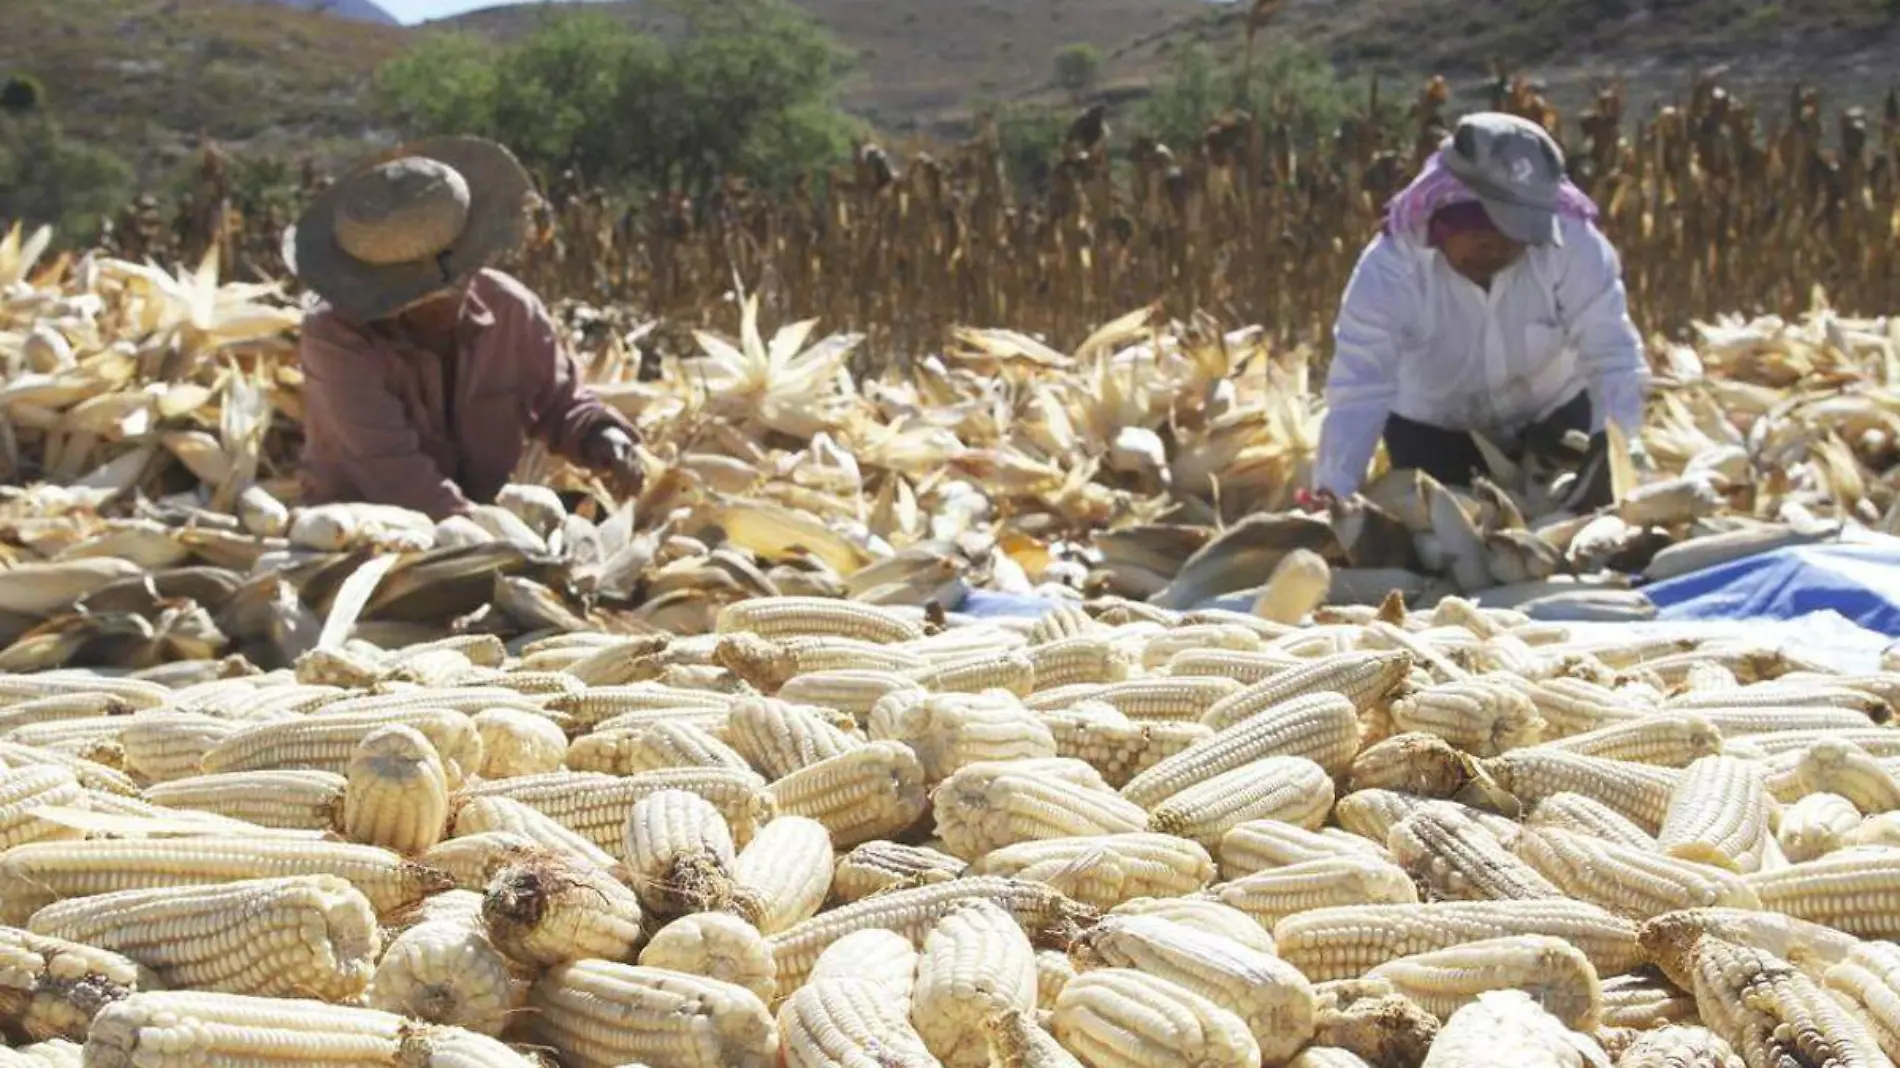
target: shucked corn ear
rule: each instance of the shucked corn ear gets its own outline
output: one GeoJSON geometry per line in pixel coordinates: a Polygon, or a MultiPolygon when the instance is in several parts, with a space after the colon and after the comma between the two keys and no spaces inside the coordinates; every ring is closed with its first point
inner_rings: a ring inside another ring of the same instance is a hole
{"type": "Polygon", "coordinates": [[[806,636],[835,636],[892,644],[923,639],[922,626],[886,608],[857,601],[818,597],[783,596],[745,599],[720,608],[715,625],[716,633],[752,632],[773,639],[806,636]]]}
{"type": "Polygon", "coordinates": [[[106,949],[14,928],[0,928],[0,1026],[38,1041],[58,1037],[82,1042],[97,1011],[106,1005],[133,992],[159,985],[156,976],[129,958],[106,949]]]}
{"type": "Polygon", "coordinates": [[[1083,973],[1065,985],[1053,1013],[1053,1032],[1064,1047],[1097,1068],[1140,1068],[1160,1064],[1191,1064],[1208,1068],[1250,1068],[1261,1063],[1261,1050],[1244,1022],[1228,1010],[1173,982],[1128,968],[1104,968],[1083,973]]]}
{"type": "Polygon", "coordinates": [[[616,960],[629,958],[642,940],[642,910],[637,896],[600,869],[582,866],[550,852],[520,858],[500,868],[489,881],[482,905],[482,916],[488,938],[508,957],[526,964],[545,966],[585,958],[616,960]]]}
{"type": "Polygon", "coordinates": [[[778,1033],[773,1019],[758,997],[742,987],[712,979],[660,969],[595,960],[583,960],[556,966],[537,980],[530,995],[533,1034],[575,1068],[608,1068],[636,1062],[693,1068],[774,1068],[778,1054],[778,1033]]]}
{"type": "Polygon", "coordinates": [[[789,815],[770,821],[737,856],[730,867],[738,898],[754,916],[760,930],[767,935],[784,930],[816,914],[830,892],[834,875],[834,856],[830,835],[823,824],[805,817],[789,815]]]}
{"type": "Polygon", "coordinates": [[[100,840],[37,843],[16,847],[0,857],[0,921],[19,923],[52,901],[122,891],[263,878],[329,874],[346,879],[366,896],[381,916],[451,886],[447,874],[406,861],[389,850],[350,843],[272,838],[196,837],[170,840],[100,840]]]}
{"type": "Polygon", "coordinates": [[[1573,1031],[1594,1032],[1602,1014],[1603,995],[1597,971],[1580,949],[1561,939],[1537,935],[1521,935],[1477,941],[1402,958],[1371,968],[1366,977],[1391,983],[1394,990],[1443,1020],[1487,990],[1521,989],[1573,1031]]]}
{"type": "Polygon", "coordinates": [[[982,1023],[994,1014],[1011,1009],[1030,1011],[1037,1005],[1037,974],[1034,949],[1014,917],[995,904],[978,898],[954,909],[936,923],[923,940],[912,998],[912,1018],[928,1049],[949,1068],[982,1068],[988,1064],[988,1046],[982,1023]]]}
{"type": "Polygon", "coordinates": [[[1019,761],[969,764],[945,780],[931,795],[938,832],[950,852],[970,860],[996,849],[1019,842],[1039,839],[1140,831],[1145,829],[1149,815],[1135,804],[1114,794],[1025,770],[1019,761]]]}
{"type": "Polygon", "coordinates": [[[1191,786],[1271,755],[1307,757],[1332,774],[1343,773],[1359,746],[1359,724],[1351,702],[1336,694],[1322,693],[1307,695],[1264,709],[1136,775],[1121,791],[1123,796],[1150,809],[1191,786]]]}
{"type": "Polygon", "coordinates": [[[1635,924],[1588,903],[1559,899],[1551,900],[1364,905],[1321,908],[1290,915],[1273,925],[1273,938],[1280,955],[1315,982],[1354,978],[1377,966],[1410,955],[1486,939],[1521,934],[1545,935],[1564,939],[1585,952],[1600,975],[1625,973],[1642,960],[1635,924]]]}
{"type": "Polygon", "coordinates": [[[1211,856],[1194,841],[1146,832],[1031,840],[989,851],[969,866],[970,874],[1011,876],[1043,883],[1084,904],[1105,910],[1135,897],[1173,897],[1198,891],[1214,877],[1215,867],[1211,856]]]}
{"type": "Polygon", "coordinates": [[[364,991],[382,946],[375,913],[366,897],[344,880],[327,874],[119,892],[54,903],[36,912],[28,925],[33,932],[117,951],[151,969],[167,987],[344,1002],[364,991]]]}
{"type": "Polygon", "coordinates": [[[403,725],[391,725],[366,734],[349,761],[342,829],[351,840],[382,846],[404,854],[423,853],[442,839],[449,814],[449,790],[443,763],[434,746],[418,731],[403,725]]]}
{"type": "Polygon", "coordinates": [[[522,968],[500,952],[488,938],[481,917],[482,896],[466,891],[453,891],[431,900],[462,894],[470,900],[462,914],[427,917],[393,937],[378,963],[364,998],[367,1006],[432,1023],[461,1027],[486,1035],[500,1035],[524,1001],[529,987],[522,968]]]}
{"type": "Polygon", "coordinates": [[[634,886],[645,909],[660,916],[736,907],[732,871],[736,855],[730,831],[717,809],[697,795],[678,790],[661,790],[637,802],[629,818],[623,851],[634,886]]]}

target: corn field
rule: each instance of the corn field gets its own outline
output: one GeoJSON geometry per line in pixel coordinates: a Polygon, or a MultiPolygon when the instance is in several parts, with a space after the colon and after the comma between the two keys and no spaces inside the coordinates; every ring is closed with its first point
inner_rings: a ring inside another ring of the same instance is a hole
{"type": "MultiPolygon", "coordinates": [[[[1263,324],[1280,343],[1322,341],[1359,250],[1378,230],[1382,202],[1402,186],[1449,129],[1447,85],[1437,77],[1420,89],[1401,129],[1386,134],[1367,121],[1344,128],[1317,154],[1294,145],[1295,115],[1230,115],[1211,123],[1196,146],[1105,138],[1080,119],[1053,153],[1047,187],[1032,194],[1011,188],[993,127],[938,157],[919,154],[899,165],[871,145],[851,164],[773,196],[735,181],[702,203],[652,201],[628,207],[599,190],[560,196],[540,213],[531,244],[511,267],[549,298],[628,304],[679,328],[729,317],[734,280],[762,293],[768,306],[820,316],[829,327],[866,332],[864,354],[880,361],[935,348],[955,323],[1006,323],[1066,347],[1128,308],[1156,303],[1165,315],[1263,324]]],[[[1811,306],[1817,286],[1838,310],[1877,312],[1895,291],[1900,214],[1894,167],[1900,156],[1900,100],[1890,93],[1877,119],[1855,107],[1831,117],[1817,93],[1803,89],[1778,105],[1758,109],[1705,78],[1693,83],[1686,102],[1644,118],[1626,115],[1620,90],[1604,89],[1586,112],[1566,120],[1520,77],[1498,92],[1492,106],[1541,121],[1566,145],[1576,182],[1600,203],[1606,229],[1621,251],[1638,326],[1666,335],[1721,310],[1793,315],[1811,306]]],[[[213,239],[237,274],[282,272],[277,243],[288,209],[239,204],[215,150],[207,150],[203,178],[170,220],[149,196],[116,223],[107,243],[118,255],[194,260],[213,239]]],[[[324,180],[306,169],[305,193],[324,180]]]]}

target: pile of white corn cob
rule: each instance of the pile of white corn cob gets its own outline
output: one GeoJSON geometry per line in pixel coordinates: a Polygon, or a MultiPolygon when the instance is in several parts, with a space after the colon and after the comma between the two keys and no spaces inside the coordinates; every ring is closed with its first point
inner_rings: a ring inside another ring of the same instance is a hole
{"type": "Polygon", "coordinates": [[[826,599],[785,597],[727,605],[715,634],[681,639],[567,634],[512,649],[486,635],[389,654],[312,652],[292,670],[181,687],[74,673],[0,676],[0,956],[0,1066],[374,1066],[1138,1068],[1382,1068],[1888,1065],[1900,1052],[1900,857],[1900,672],[1840,676],[1772,650],[1666,638],[1585,644],[1556,626],[1451,598],[1430,611],[1327,609],[1299,627],[1225,612],[1179,614],[1124,600],[1063,607],[1033,622],[976,621],[826,599]]]}

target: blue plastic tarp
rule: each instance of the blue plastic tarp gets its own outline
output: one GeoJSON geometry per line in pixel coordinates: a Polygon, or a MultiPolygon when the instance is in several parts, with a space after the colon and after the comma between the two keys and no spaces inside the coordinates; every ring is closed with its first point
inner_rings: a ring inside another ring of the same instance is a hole
{"type": "Polygon", "coordinates": [[[1643,587],[1665,620],[1791,620],[1822,612],[1833,613],[1866,630],[1891,637],[1900,635],[1900,539],[1879,535],[1864,535],[1851,542],[1791,547],[1720,565],[1643,587]]]}

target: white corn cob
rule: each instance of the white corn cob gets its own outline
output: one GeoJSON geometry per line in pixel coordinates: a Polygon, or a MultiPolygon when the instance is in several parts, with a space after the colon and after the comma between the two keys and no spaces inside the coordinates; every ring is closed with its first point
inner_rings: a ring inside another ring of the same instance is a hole
{"type": "Polygon", "coordinates": [[[485,889],[491,876],[507,863],[542,851],[542,846],[524,835],[503,831],[490,831],[462,836],[442,842],[418,859],[419,865],[442,873],[457,891],[479,892],[485,889]]]}
{"type": "Polygon", "coordinates": [[[746,759],[707,730],[690,722],[662,721],[636,727],[609,729],[599,728],[574,740],[566,751],[565,764],[570,770],[624,776],[665,768],[704,767],[752,770],[746,759]]]}
{"type": "Polygon", "coordinates": [[[755,916],[759,930],[768,935],[783,931],[816,914],[824,902],[834,881],[834,857],[830,834],[821,823],[803,816],[782,816],[765,825],[732,863],[732,875],[743,910],[755,916]]]}
{"type": "Polygon", "coordinates": [[[375,914],[367,898],[348,883],[334,876],[318,875],[110,893],[56,903],[37,911],[27,925],[32,932],[118,952],[150,969],[164,985],[232,993],[345,1001],[363,992],[382,947],[375,914]]]}
{"type": "Polygon", "coordinates": [[[981,655],[974,658],[912,669],[906,674],[926,689],[939,692],[979,693],[991,689],[1005,690],[1021,697],[1033,692],[1035,687],[1035,663],[1027,653],[1018,651],[996,655],[981,655]]]}
{"type": "Polygon", "coordinates": [[[486,779],[496,779],[549,772],[561,767],[568,748],[568,741],[561,727],[547,716],[510,708],[492,708],[477,713],[471,718],[482,742],[481,776],[486,779]]]}
{"type": "Polygon", "coordinates": [[[1673,794],[1657,840],[1668,855],[1746,873],[1760,869],[1765,851],[1773,839],[1772,822],[1778,806],[1768,793],[1761,764],[1725,755],[1701,758],[1687,767],[1673,794]]]}
{"type": "Polygon", "coordinates": [[[1265,661],[1257,671],[1240,673],[1185,670],[1197,666],[1191,653],[1179,655],[1170,667],[1175,676],[1221,674],[1239,678],[1249,685],[1215,702],[1202,717],[1202,723],[1221,731],[1262,711],[1301,696],[1327,692],[1345,697],[1362,713],[1380,706],[1397,693],[1414,664],[1411,654],[1401,651],[1343,653],[1309,662],[1278,661],[1279,670],[1270,669],[1265,661]]]}
{"type": "Polygon", "coordinates": [[[1221,878],[1232,880],[1261,871],[1313,860],[1344,855],[1353,855],[1390,860],[1390,855],[1382,846],[1354,834],[1331,828],[1314,831],[1281,820],[1261,819],[1238,824],[1223,834],[1216,850],[1221,878]]]}
{"type": "Polygon", "coordinates": [[[909,1001],[895,1002],[877,984],[858,977],[843,975],[813,980],[792,993],[779,1007],[776,1024],[780,1063],[788,1068],[939,1068],[939,1064],[909,1021],[909,1001]]]}
{"type": "Polygon", "coordinates": [[[457,896],[459,913],[440,910],[398,934],[389,944],[376,967],[364,1000],[367,1006],[427,1022],[463,1028],[490,1036],[501,1034],[525,1001],[528,983],[518,972],[523,970],[492,945],[481,921],[482,895],[466,891],[454,891],[431,900],[457,896]]]}
{"type": "Polygon", "coordinates": [[[1420,1068],[1479,1068],[1486,1065],[1509,1064],[1525,1068],[1565,1068],[1579,1064],[1609,1065],[1608,1057],[1594,1040],[1571,1031],[1522,990],[1494,990],[1483,993],[1450,1015],[1434,1041],[1420,1068]]]}
{"type": "Polygon", "coordinates": [[[1034,689],[1039,690],[1080,683],[1102,684],[1123,681],[1140,674],[1142,657],[1124,643],[1106,635],[1089,634],[1033,646],[1024,651],[1033,669],[1034,689]]]}
{"type": "Polygon", "coordinates": [[[817,956],[804,985],[836,979],[860,980],[866,982],[896,1011],[899,1018],[908,1020],[915,983],[919,952],[909,937],[884,928],[867,928],[841,937],[817,956]]]}
{"type": "Polygon", "coordinates": [[[558,854],[539,852],[512,859],[497,870],[487,883],[482,908],[483,927],[492,943],[508,957],[524,964],[544,966],[585,958],[620,960],[630,958],[642,939],[642,912],[637,895],[599,869],[581,866],[558,854]]]}
{"type": "Polygon", "coordinates": [[[731,829],[736,845],[748,841],[757,828],[778,812],[762,778],[754,772],[723,768],[672,768],[646,772],[622,778],[591,773],[561,772],[477,784],[460,791],[460,799],[489,796],[509,797],[534,808],[610,852],[617,853],[624,846],[624,833],[633,808],[642,799],[660,790],[682,790],[699,795],[719,809],[731,829]]]}
{"type": "Polygon", "coordinates": [[[838,710],[861,720],[867,717],[878,700],[891,692],[923,689],[916,682],[898,672],[866,670],[835,670],[806,673],[787,681],[777,694],[779,700],[795,706],[816,706],[838,710]]]}
{"type": "Polygon", "coordinates": [[[107,1068],[176,1064],[245,1065],[255,1068],[323,1064],[351,1065],[377,1068],[529,1068],[531,1061],[491,1038],[455,1028],[422,1026],[387,1012],[308,1001],[193,992],[151,992],[130,996],[102,1009],[86,1041],[85,1064],[107,1068]]]}
{"type": "Polygon", "coordinates": [[[951,854],[970,860],[1007,845],[1029,840],[1138,831],[1145,829],[1149,815],[1138,806],[1114,794],[1023,770],[1018,762],[968,764],[943,781],[930,795],[939,834],[951,854]]]}
{"type": "Polygon", "coordinates": [[[540,848],[565,855],[584,865],[602,868],[616,875],[624,870],[620,861],[585,837],[524,803],[499,795],[469,799],[456,810],[453,823],[454,837],[504,832],[521,836],[540,848]]]}
{"type": "Polygon", "coordinates": [[[98,840],[29,843],[0,855],[0,922],[19,923],[52,901],[121,891],[299,875],[332,874],[346,879],[364,893],[382,916],[450,886],[446,874],[413,864],[389,850],[350,843],[273,838],[217,837],[154,840],[98,840]]]}
{"type": "Polygon", "coordinates": [[[1745,1068],[1745,1063],[1723,1039],[1703,1027],[1670,1025],[1638,1034],[1619,1056],[1617,1062],[1618,1068],[1745,1068]]]}
{"type": "Polygon", "coordinates": [[[1531,829],[1517,841],[1518,854],[1570,896],[1634,918],[1645,918],[1683,909],[1722,906],[1757,908],[1761,903],[1741,878],[1724,869],[1553,827],[1531,829]]]}
{"type": "Polygon", "coordinates": [[[1206,1068],[1253,1068],[1261,1063],[1261,1049],[1240,1017],[1180,985],[1132,969],[1106,968],[1082,973],[1065,986],[1053,1014],[1053,1031],[1061,1044],[1094,1068],[1142,1068],[1162,1064],[1190,1064],[1206,1068]]]}
{"type": "Polygon", "coordinates": [[[294,830],[342,831],[347,782],[343,775],[325,771],[286,770],[227,773],[181,778],[152,786],[144,793],[147,801],[165,807],[202,812],[271,828],[294,830]]]}
{"type": "Polygon", "coordinates": [[[1037,977],[1037,1009],[1051,1012],[1062,987],[1078,973],[1070,956],[1065,952],[1057,950],[1037,950],[1035,954],[1037,977]]]}
{"type": "Polygon", "coordinates": [[[1250,916],[1207,895],[1198,895],[1190,897],[1168,898],[1136,898],[1122,903],[1105,914],[1113,916],[1128,915],[1151,916],[1171,921],[1226,941],[1268,954],[1274,954],[1274,945],[1268,931],[1250,916]]]}
{"type": "Polygon", "coordinates": [[[1243,686],[1235,680],[1212,676],[1190,676],[1176,677],[1159,676],[1149,678],[1131,679],[1095,687],[1087,699],[1109,705],[1134,720],[1199,722],[1220,699],[1239,693],[1243,686]]]}
{"type": "Polygon", "coordinates": [[[1824,979],[1827,989],[1843,997],[1869,1026],[1882,1050],[1890,1058],[1900,1056],[1900,947],[1889,941],[1872,941],[1855,944],[1843,961],[1828,970],[1824,979]]]}
{"type": "Polygon", "coordinates": [[[1434,900],[1487,900],[1551,898],[1564,896],[1562,891],[1532,867],[1511,854],[1494,835],[1455,806],[1442,802],[1430,802],[1403,818],[1389,833],[1387,845],[1395,863],[1432,892],[1434,900]]]}
{"type": "Polygon", "coordinates": [[[0,740],[0,765],[10,769],[48,766],[64,768],[87,790],[106,792],[135,798],[140,792],[137,785],[123,772],[91,760],[48,749],[40,749],[0,740]]]}
{"type": "Polygon", "coordinates": [[[1033,947],[1011,914],[987,901],[977,900],[965,904],[940,919],[924,938],[913,991],[911,1017],[928,1049],[949,1068],[978,1068],[987,1064],[987,1043],[982,1024],[989,1016],[1008,1009],[1033,1010],[1036,1004],[1037,978],[1033,947]]]}
{"type": "Polygon", "coordinates": [[[1531,809],[1524,823],[1529,828],[1552,827],[1590,836],[1639,850],[1658,851],[1655,837],[1624,816],[1592,798],[1572,793],[1558,793],[1543,799],[1531,809]]]}
{"type": "Polygon", "coordinates": [[[1861,823],[1861,814],[1847,798],[1831,793],[1813,793],[1783,807],[1779,825],[1776,830],[1776,840],[1786,860],[1797,863],[1815,859],[1847,846],[1861,823]]]}
{"type": "Polygon", "coordinates": [[[680,1068],[775,1068],[778,1057],[778,1031],[766,1007],[752,992],[730,983],[663,970],[595,960],[584,960],[556,966],[536,981],[530,997],[534,1033],[572,1068],[606,1068],[638,1062],[680,1068]]]}
{"type": "Polygon", "coordinates": [[[1537,935],[1520,935],[1478,941],[1398,959],[1371,969],[1366,977],[1391,983],[1395,991],[1443,1020],[1488,990],[1516,989],[1524,992],[1573,1030],[1589,1033],[1598,1027],[1602,1011],[1602,992],[1598,974],[1588,958],[1578,949],[1561,939],[1537,935]]]}
{"type": "Polygon", "coordinates": [[[1217,846],[1221,836],[1238,824],[1257,819],[1283,819],[1315,830],[1324,820],[1334,801],[1332,781],[1323,768],[1302,756],[1271,756],[1217,775],[1168,797],[1148,815],[1148,830],[1190,838],[1206,847],[1217,846]]]}
{"type": "Polygon", "coordinates": [[[14,928],[0,928],[0,1024],[10,1034],[37,1040],[60,1038],[83,1041],[96,1012],[103,1006],[130,993],[158,985],[156,977],[129,958],[108,950],[14,928]]]}
{"type": "Polygon", "coordinates": [[[886,841],[872,841],[860,845],[838,859],[835,865],[830,895],[840,902],[854,901],[881,891],[927,885],[956,878],[968,867],[965,861],[938,850],[886,841]]]}
{"type": "Polygon", "coordinates": [[[1080,938],[1070,954],[1084,965],[1083,976],[1089,967],[1130,968],[1177,984],[1238,1015],[1247,1025],[1267,1063],[1280,1063],[1294,1054],[1313,1037],[1316,1004],[1311,984],[1292,966],[1271,955],[1248,949],[1157,916],[1106,916],[1080,938]]]}
{"type": "Polygon", "coordinates": [[[1472,781],[1476,766],[1475,759],[1438,736],[1423,732],[1403,732],[1383,739],[1359,751],[1352,760],[1346,778],[1348,790],[1385,789],[1432,798],[1451,798],[1472,781]]]}
{"type": "Polygon", "coordinates": [[[775,780],[863,745],[864,740],[826,721],[818,710],[780,698],[747,698],[734,703],[728,716],[726,729],[733,748],[770,780],[775,780]]]}
{"type": "Polygon", "coordinates": [[[1756,893],[1765,909],[1821,924],[1864,938],[1900,938],[1900,913],[1881,904],[1900,886],[1900,851],[1877,847],[1860,847],[1834,852],[1817,859],[1772,870],[1765,869],[1743,876],[1743,881],[1756,893]]]}
{"type": "Polygon", "coordinates": [[[1155,764],[1212,737],[1214,732],[1202,724],[1182,722],[1134,722],[1106,705],[1091,703],[1060,712],[1041,714],[1042,722],[1050,728],[1059,757],[1080,760],[1095,768],[1109,786],[1119,787],[1155,764]]]}
{"type": "Polygon", "coordinates": [[[1826,990],[1784,960],[1766,952],[1706,936],[1692,927],[1670,928],[1645,929],[1644,946],[1671,981],[1695,996],[1703,1023],[1732,1046],[1750,1064],[1828,1064],[1851,1068],[1887,1064],[1872,1031],[1826,990]]]}
{"type": "Polygon", "coordinates": [[[1829,791],[1841,795],[1863,814],[1872,815],[1900,809],[1900,779],[1895,770],[1858,745],[1843,739],[1821,739],[1809,746],[1799,759],[1794,773],[1800,790],[1806,793],[1829,791]]]}
{"type": "Polygon", "coordinates": [[[1607,726],[1548,743],[1550,748],[1611,759],[1669,767],[1681,768],[1704,756],[1719,755],[1722,750],[1722,735],[1711,723],[1692,713],[1664,713],[1607,726]]]}
{"type": "Polygon", "coordinates": [[[1535,743],[1546,727],[1533,702],[1518,690],[1498,680],[1500,676],[1480,676],[1439,685],[1392,703],[1392,721],[1399,730],[1429,732],[1476,756],[1491,756],[1535,743]]]}
{"type": "Polygon", "coordinates": [[[1225,677],[1247,684],[1259,682],[1278,673],[1304,665],[1304,661],[1282,650],[1263,647],[1257,652],[1213,648],[1190,649],[1177,653],[1169,659],[1163,670],[1171,677],[1225,677]]]}
{"type": "Polygon", "coordinates": [[[1600,975],[1618,975],[1633,968],[1643,959],[1634,924],[1593,905],[1567,900],[1352,905],[1315,909],[1288,916],[1274,925],[1273,937],[1280,956],[1316,982],[1353,978],[1381,964],[1407,956],[1479,940],[1518,934],[1540,934],[1564,939],[1585,952],[1600,975]]]}
{"type": "Polygon", "coordinates": [[[899,932],[918,944],[936,921],[962,903],[975,899],[988,900],[1008,910],[1033,940],[1063,944],[1096,915],[1093,911],[1040,884],[1002,877],[972,876],[933,885],[888,891],[829,910],[771,937],[782,989],[792,989],[802,982],[820,953],[844,935],[870,928],[885,928],[899,932]]]}
{"type": "Polygon", "coordinates": [[[1600,1023],[1603,1028],[1642,1030],[1678,1023],[1693,1023],[1698,1019],[1694,999],[1678,989],[1651,968],[1629,974],[1602,979],[1603,1006],[1600,1023]]]}
{"type": "Polygon", "coordinates": [[[1179,792],[1215,776],[1269,756],[1282,755],[1308,758],[1332,774],[1344,773],[1359,745],[1359,725],[1352,703],[1336,694],[1321,693],[1308,695],[1265,709],[1162,761],[1133,778],[1121,791],[1125,798],[1151,809],[1179,792]]]}
{"type": "Polygon", "coordinates": [[[623,853],[637,893],[648,912],[665,915],[734,908],[736,900],[732,872],[736,854],[730,830],[716,808],[699,796],[680,790],[662,790],[637,802],[628,822],[623,853]]]}
{"type": "Polygon", "coordinates": [[[898,741],[910,747],[924,768],[926,783],[933,786],[963,766],[975,762],[1056,757],[1057,747],[1049,728],[1010,694],[928,694],[896,693],[881,700],[869,716],[868,733],[872,739],[898,741]]]}
{"type": "Polygon", "coordinates": [[[1045,883],[1081,903],[1105,910],[1135,897],[1185,895],[1202,889],[1215,875],[1215,866],[1207,851],[1189,840],[1146,832],[1027,840],[990,851],[969,866],[970,874],[1010,876],[1045,883]]]}
{"type": "Polygon", "coordinates": [[[1430,805],[1454,805],[1462,813],[1482,826],[1507,845],[1515,839],[1521,828],[1512,820],[1453,801],[1445,801],[1388,790],[1367,789],[1338,798],[1332,817],[1342,830],[1362,838],[1379,848],[1379,855],[1389,857],[1389,852],[1384,848],[1393,830],[1404,818],[1430,805]]]}
{"type": "Polygon", "coordinates": [[[809,817],[823,824],[831,834],[835,846],[845,848],[873,839],[891,837],[906,829],[923,814],[928,798],[923,767],[910,747],[890,740],[865,744],[800,769],[772,783],[767,792],[779,813],[809,817]]]}
{"type": "Polygon", "coordinates": [[[1828,970],[1843,962],[1859,940],[1835,928],[1768,911],[1719,907],[1694,909],[1670,913],[1640,923],[1639,938],[1646,945],[1689,940],[1689,931],[1766,952],[1795,966],[1817,982],[1824,981],[1828,970]]]}
{"type": "Polygon", "coordinates": [[[988,1063],[999,1068],[1082,1068],[1081,1062],[1061,1045],[1054,1036],[1038,1024],[1033,1013],[1011,1009],[993,1015],[984,1022],[988,1051],[988,1063]]]}
{"type": "Polygon", "coordinates": [[[747,599],[728,604],[719,610],[715,625],[716,633],[752,632],[768,638],[782,638],[800,636],[834,636],[893,643],[923,639],[925,633],[918,624],[891,610],[865,602],[806,596],[779,596],[747,599]]]}
{"type": "Polygon", "coordinates": [[[747,989],[768,1005],[776,996],[776,966],[769,944],[759,930],[739,917],[721,913],[705,912],[678,918],[658,930],[639,955],[638,963],[644,967],[662,968],[730,983],[747,989]]]}
{"type": "Polygon", "coordinates": [[[1401,869],[1388,861],[1354,855],[1342,855],[1270,869],[1210,887],[1204,896],[1242,912],[1269,931],[1283,918],[1310,910],[1350,904],[1414,904],[1420,899],[1412,879],[1401,869]]]}
{"type": "Polygon", "coordinates": [[[433,745],[418,730],[396,724],[366,733],[349,762],[342,827],[349,839],[412,855],[427,851],[442,839],[449,815],[449,790],[444,765],[433,745]]]}
{"type": "Polygon", "coordinates": [[[127,770],[147,781],[160,782],[197,775],[203,755],[223,739],[244,728],[241,722],[197,713],[156,711],[132,717],[118,736],[127,770]]]}
{"type": "Polygon", "coordinates": [[[1586,796],[1610,808],[1653,835],[1660,829],[1684,771],[1632,764],[1537,747],[1510,752],[1482,762],[1483,771],[1528,810],[1554,794],[1569,792],[1586,796]]]}
{"type": "Polygon", "coordinates": [[[0,772],[0,850],[31,842],[81,838],[83,832],[40,817],[35,811],[43,807],[86,806],[86,793],[73,773],[64,768],[52,766],[40,766],[0,772]]]}
{"type": "Polygon", "coordinates": [[[427,738],[437,751],[452,789],[481,769],[481,739],[470,717],[462,713],[440,708],[399,708],[340,713],[333,704],[318,714],[293,720],[257,724],[228,736],[204,754],[201,765],[205,774],[285,768],[305,768],[345,774],[358,744],[371,732],[393,725],[410,726],[427,738]]]}

